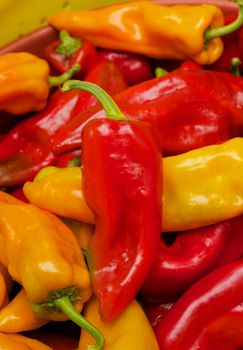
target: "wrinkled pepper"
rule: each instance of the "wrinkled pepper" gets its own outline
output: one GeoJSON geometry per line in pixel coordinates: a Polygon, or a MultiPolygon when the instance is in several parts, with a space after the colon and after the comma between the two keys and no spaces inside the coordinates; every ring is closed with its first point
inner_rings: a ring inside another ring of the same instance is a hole
{"type": "Polygon", "coordinates": [[[96,49],[94,45],[86,41],[76,38],[71,37],[68,32],[63,30],[59,34],[59,40],[53,42],[47,46],[44,52],[44,56],[48,63],[54,67],[55,67],[58,72],[63,73],[67,71],[75,64],[80,64],[80,70],[75,75],[75,77],[81,77],[89,71],[92,67],[96,59],[97,54],[96,49]]]}
{"type": "Polygon", "coordinates": [[[6,350],[52,350],[52,348],[37,340],[25,337],[25,336],[18,334],[8,334],[0,333],[0,343],[1,349],[6,350]]]}
{"type": "Polygon", "coordinates": [[[18,294],[4,307],[0,309],[0,332],[7,333],[15,333],[33,330],[42,326],[48,322],[48,319],[39,317],[32,311],[30,303],[27,295],[23,287],[18,294]]]}
{"type": "MultiPolygon", "coordinates": [[[[199,65],[186,61],[178,70],[129,88],[115,96],[115,100],[124,114],[128,115],[132,119],[149,122],[158,134],[160,144],[163,155],[175,155],[212,144],[221,143],[233,137],[243,135],[243,120],[242,116],[243,104],[242,92],[243,88],[243,78],[237,77],[229,73],[217,72],[203,70],[199,65]]],[[[53,143],[53,151],[57,154],[80,148],[81,144],[81,132],[86,123],[91,119],[99,118],[104,114],[98,106],[82,112],[65,125],[57,134],[53,143]]]]}
{"type": "Polygon", "coordinates": [[[201,64],[210,64],[216,61],[221,55],[223,51],[223,44],[220,37],[239,28],[243,22],[243,12],[241,8],[236,21],[229,26],[223,26],[224,20],[222,11],[214,5],[206,4],[192,6],[188,5],[168,6],[164,6],[148,1],[137,1],[128,3],[115,5],[91,11],[65,12],[56,13],[49,18],[49,23],[58,29],[65,29],[73,35],[87,40],[99,47],[136,52],[153,58],[162,59],[177,59],[181,60],[192,59],[201,64]]]}
{"type": "MultiPolygon", "coordinates": [[[[174,305],[168,313],[164,316],[156,330],[156,334],[160,349],[172,350],[183,350],[188,349],[192,350],[201,349],[197,345],[200,338],[207,329],[211,327],[211,323],[215,321],[220,317],[222,321],[233,308],[238,308],[242,313],[242,299],[243,277],[243,262],[241,260],[223,266],[215,270],[203,278],[191,287],[174,305]]],[[[225,349],[219,347],[215,349],[225,349]]]]}
{"type": "MultiPolygon", "coordinates": [[[[136,300],[133,300],[126,310],[122,313],[118,319],[110,323],[104,323],[101,319],[98,310],[99,303],[97,299],[93,297],[87,304],[85,307],[84,316],[104,334],[106,341],[106,345],[104,350],[122,350],[126,349],[128,350],[132,349],[147,350],[159,350],[159,348],[155,336],[142,308],[136,300]]],[[[86,350],[88,344],[92,344],[92,340],[87,332],[81,330],[81,335],[79,345],[79,350],[86,350]]]]}
{"type": "Polygon", "coordinates": [[[0,100],[0,110],[2,110],[17,115],[25,114],[31,111],[38,111],[43,110],[46,105],[49,93],[49,89],[54,86],[61,84],[66,80],[71,78],[73,74],[81,68],[77,65],[70,67],[69,71],[58,77],[48,77],[49,73],[49,67],[46,61],[37,57],[37,56],[24,52],[16,53],[8,53],[0,56],[0,87],[1,91],[0,100]]]}
{"type": "MultiPolygon", "coordinates": [[[[208,225],[238,216],[243,214],[243,186],[242,182],[243,166],[243,138],[234,138],[222,144],[209,146],[194,150],[184,154],[164,158],[164,165],[163,178],[164,183],[163,198],[163,231],[181,231],[208,225]]],[[[33,182],[27,182],[24,186],[24,193],[31,202],[40,207],[59,215],[72,218],[89,223],[94,223],[94,217],[87,205],[80,184],[83,175],[79,167],[58,169],[52,174],[48,167],[42,170],[33,182]]]]}
{"type": "MultiPolygon", "coordinates": [[[[22,184],[26,181],[32,180],[37,172],[42,168],[46,166],[55,164],[59,159],[52,153],[52,143],[55,135],[61,127],[66,125],[66,123],[76,115],[72,113],[77,103],[78,112],[97,102],[96,99],[87,95],[87,93],[75,90],[64,93],[58,91],[51,97],[45,110],[40,113],[21,122],[6,135],[0,142],[0,187],[7,187],[22,184]]],[[[110,93],[122,91],[126,86],[122,72],[119,69],[114,63],[103,60],[90,71],[85,78],[85,80],[94,82],[101,86],[110,93]]]]}
{"type": "Polygon", "coordinates": [[[167,303],[175,301],[190,287],[198,280],[218,266],[226,264],[240,259],[243,255],[243,215],[233,219],[208,226],[179,233],[171,245],[166,244],[165,240],[161,238],[159,249],[154,262],[145,282],[141,290],[143,300],[154,302],[167,303]]]}
{"type": "Polygon", "coordinates": [[[159,243],[162,218],[161,209],[162,184],[161,171],[162,166],[158,143],[151,127],[147,124],[129,120],[119,109],[109,95],[95,84],[72,80],[63,85],[62,90],[67,91],[73,88],[77,88],[94,94],[101,103],[108,117],[92,121],[85,126],[82,135],[83,142],[82,157],[83,179],[82,184],[85,198],[95,217],[95,232],[90,241],[87,251],[87,259],[90,270],[94,291],[99,300],[101,315],[104,321],[112,321],[120,315],[134,298],[138,292],[151,266],[159,243]]]}
{"type": "Polygon", "coordinates": [[[149,79],[153,78],[152,68],[149,60],[142,56],[129,52],[118,51],[112,50],[100,50],[98,53],[98,59],[104,58],[108,60],[117,64],[123,73],[126,81],[128,85],[135,85],[149,79]]]}
{"type": "Polygon", "coordinates": [[[33,310],[38,316],[52,320],[61,320],[69,318],[80,326],[83,327],[95,337],[96,341],[96,345],[94,349],[102,350],[104,345],[104,340],[101,333],[85,320],[79,313],[85,301],[89,299],[91,294],[90,283],[90,278],[77,240],[70,229],[60,220],[55,216],[40,209],[32,205],[24,203],[3,192],[0,192],[1,234],[0,236],[1,262],[7,267],[11,277],[23,286],[30,302],[33,310]]]}

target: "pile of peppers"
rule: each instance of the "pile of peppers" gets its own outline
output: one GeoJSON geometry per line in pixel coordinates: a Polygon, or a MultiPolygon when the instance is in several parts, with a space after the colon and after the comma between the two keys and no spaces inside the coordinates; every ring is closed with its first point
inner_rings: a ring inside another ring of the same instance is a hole
{"type": "Polygon", "coordinates": [[[243,350],[243,80],[241,76],[243,53],[243,0],[233,2],[234,13],[228,13],[228,1],[193,1],[180,3],[141,0],[105,7],[97,10],[55,13],[47,21],[59,32],[55,40],[51,39],[40,57],[31,51],[0,53],[0,350],[112,350],[129,349],[154,350],[243,350]]]}

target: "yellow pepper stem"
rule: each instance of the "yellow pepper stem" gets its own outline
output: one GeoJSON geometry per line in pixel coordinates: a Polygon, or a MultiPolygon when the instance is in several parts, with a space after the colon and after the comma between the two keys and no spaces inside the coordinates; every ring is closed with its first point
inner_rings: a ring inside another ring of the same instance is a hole
{"type": "Polygon", "coordinates": [[[168,74],[168,71],[167,71],[161,67],[157,67],[155,70],[155,75],[156,77],[160,77],[165,75],[168,74]]]}
{"type": "Polygon", "coordinates": [[[73,89],[77,89],[88,92],[95,96],[102,105],[107,115],[107,117],[112,119],[119,120],[128,120],[128,118],[124,115],[116,104],[110,96],[101,88],[97,85],[93,83],[76,80],[68,80],[70,81],[66,81],[61,89],[63,92],[72,90],[73,89]]]}
{"type": "Polygon", "coordinates": [[[104,337],[103,336],[98,329],[94,326],[88,321],[80,314],[76,311],[71,302],[68,296],[64,296],[60,298],[55,300],[54,299],[54,303],[57,308],[58,308],[75,323],[82,328],[92,335],[96,340],[96,344],[94,345],[90,345],[88,346],[88,350],[100,350],[104,349],[105,343],[104,337]]]}
{"type": "Polygon", "coordinates": [[[231,60],[231,73],[236,76],[240,76],[239,77],[241,76],[240,72],[240,68],[239,68],[242,62],[241,61],[238,57],[233,57],[231,60]]]}
{"type": "Polygon", "coordinates": [[[59,76],[49,76],[48,79],[48,83],[50,88],[57,86],[59,86],[63,84],[63,83],[69,79],[71,79],[73,75],[80,71],[80,65],[78,64],[76,64],[72,66],[71,69],[64,73],[59,76]]]}
{"type": "Polygon", "coordinates": [[[241,0],[234,1],[240,5],[239,12],[237,19],[233,22],[229,24],[222,27],[213,28],[209,28],[205,31],[204,36],[205,41],[206,43],[210,40],[227,35],[228,34],[235,31],[240,28],[243,24],[243,1],[241,0]]]}
{"type": "Polygon", "coordinates": [[[59,35],[60,43],[56,50],[57,53],[65,55],[67,57],[69,57],[75,52],[82,46],[82,42],[81,39],[74,38],[71,36],[70,36],[68,32],[64,30],[62,30],[59,35]]]}

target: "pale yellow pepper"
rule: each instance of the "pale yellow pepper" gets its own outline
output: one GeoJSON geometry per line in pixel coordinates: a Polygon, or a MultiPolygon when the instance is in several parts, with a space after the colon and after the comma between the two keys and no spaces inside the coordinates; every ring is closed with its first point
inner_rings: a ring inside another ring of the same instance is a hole
{"type": "MultiPolygon", "coordinates": [[[[208,225],[243,214],[243,138],[234,138],[222,144],[209,146],[194,150],[180,155],[164,158],[164,165],[163,220],[162,231],[168,231],[185,230],[208,225]]],[[[77,219],[85,222],[94,223],[94,218],[84,199],[81,188],[82,174],[79,168],[67,168],[59,169],[56,172],[25,184],[24,193],[30,201],[40,207],[57,214],[77,219]]]]}
{"type": "MultiPolygon", "coordinates": [[[[86,304],[84,314],[86,319],[95,325],[102,333],[105,339],[105,345],[104,350],[132,350],[136,349],[143,350],[159,350],[156,338],[147,318],[138,302],[135,300],[131,303],[121,315],[121,316],[114,321],[109,323],[104,323],[101,319],[98,311],[99,303],[97,299],[94,297],[86,304]]],[[[94,344],[92,337],[86,332],[82,330],[79,345],[79,350],[86,350],[88,345],[94,344]]]]}
{"type": "Polygon", "coordinates": [[[177,59],[183,60],[188,59],[193,59],[201,64],[210,64],[216,61],[221,55],[223,51],[223,44],[221,38],[214,38],[206,43],[204,35],[208,28],[219,27],[223,26],[224,22],[223,13],[218,7],[208,4],[193,6],[188,5],[168,6],[162,6],[151,1],[136,1],[123,4],[120,4],[89,11],[67,12],[56,13],[49,18],[49,23],[60,30],[65,29],[74,36],[80,37],[89,41],[99,47],[129,51],[131,51],[149,56],[154,58],[177,59]]]}
{"type": "Polygon", "coordinates": [[[7,334],[0,333],[0,350],[51,350],[53,349],[43,343],[35,339],[32,339],[22,335],[18,334],[7,334]]]}

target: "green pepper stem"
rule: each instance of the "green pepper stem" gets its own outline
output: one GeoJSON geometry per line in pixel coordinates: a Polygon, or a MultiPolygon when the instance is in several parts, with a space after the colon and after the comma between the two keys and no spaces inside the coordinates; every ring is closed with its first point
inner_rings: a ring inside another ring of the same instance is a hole
{"type": "Polygon", "coordinates": [[[65,55],[67,57],[69,57],[75,52],[82,46],[82,42],[81,39],[71,37],[68,32],[64,30],[62,30],[59,35],[60,43],[60,44],[56,49],[56,51],[57,53],[65,55]]]}
{"type": "Polygon", "coordinates": [[[155,70],[155,75],[156,77],[160,77],[165,75],[168,74],[168,71],[167,71],[161,67],[157,67],[155,70]]]}
{"type": "Polygon", "coordinates": [[[72,66],[71,69],[59,76],[49,76],[48,79],[48,83],[50,88],[61,85],[66,81],[71,78],[75,73],[79,72],[80,69],[80,65],[78,64],[76,64],[72,66]]]}
{"type": "Polygon", "coordinates": [[[243,1],[241,0],[234,1],[238,3],[239,3],[240,8],[239,9],[239,13],[237,19],[233,22],[229,24],[222,27],[213,28],[209,28],[205,31],[204,36],[205,41],[207,42],[210,40],[227,35],[228,34],[235,31],[240,28],[243,23],[243,1]]]}
{"type": "Polygon", "coordinates": [[[77,312],[70,301],[69,297],[68,296],[64,296],[54,300],[54,302],[55,306],[61,310],[65,315],[69,317],[69,319],[85,330],[95,338],[97,344],[88,346],[88,350],[100,350],[104,349],[105,343],[104,337],[103,336],[97,328],[85,319],[82,315],[77,312]]]}
{"type": "Polygon", "coordinates": [[[71,81],[66,81],[61,89],[63,92],[72,90],[73,89],[78,89],[89,92],[97,98],[102,105],[106,113],[108,118],[118,120],[128,120],[111,97],[101,88],[95,84],[93,83],[76,80],[69,80],[71,81]]]}
{"type": "Polygon", "coordinates": [[[231,61],[231,73],[236,76],[240,76],[239,77],[241,76],[239,66],[240,66],[242,62],[241,61],[238,57],[233,57],[231,61]]]}
{"type": "Polygon", "coordinates": [[[81,165],[81,161],[80,157],[77,156],[77,157],[72,158],[68,163],[68,167],[76,167],[81,165]]]}

